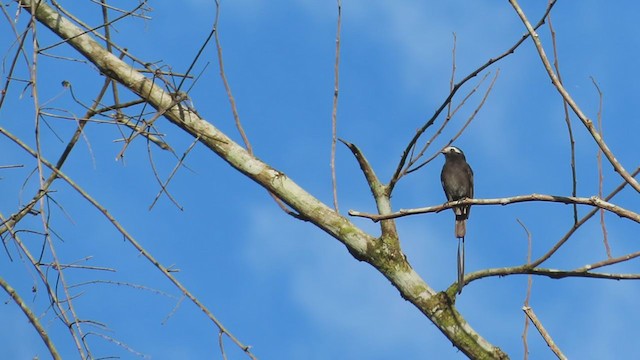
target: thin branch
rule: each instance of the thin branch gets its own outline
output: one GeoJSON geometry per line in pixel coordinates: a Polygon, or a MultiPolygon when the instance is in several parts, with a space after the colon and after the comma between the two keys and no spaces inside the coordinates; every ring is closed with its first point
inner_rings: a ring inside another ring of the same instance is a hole
{"type": "Polygon", "coordinates": [[[92,105],[88,110],[84,118],[79,119],[77,127],[74,133],[57,161],[56,166],[59,170],[63,165],[72,151],[80,137],[83,133],[84,128],[88,122],[88,120],[95,109],[100,103],[106,92],[111,81],[110,79],[106,79],[101,89],[95,99],[92,105]]]}
{"type": "MultiPolygon", "coordinates": [[[[603,135],[602,120],[603,94],[595,79],[591,77],[592,82],[597,91],[599,97],[599,101],[597,117],[597,123],[598,131],[601,136],[603,135]]],[[[600,223],[602,231],[603,237],[603,241],[607,255],[610,259],[612,257],[611,248],[609,244],[608,238],[608,234],[605,221],[605,214],[604,210],[600,210],[600,223]]],[[[603,181],[602,150],[598,148],[597,156],[598,180],[598,196],[602,198],[603,188],[603,181]]]]}
{"type": "Polygon", "coordinates": [[[110,285],[129,287],[136,290],[147,291],[154,294],[166,297],[171,299],[180,300],[183,296],[179,299],[176,296],[160,290],[143,285],[139,284],[126,282],[107,280],[91,280],[84,282],[71,285],[70,284],[70,288],[76,288],[83,287],[89,285],[101,284],[110,285]]]}
{"type": "Polygon", "coordinates": [[[554,342],[551,337],[545,329],[531,308],[527,306],[523,306],[523,310],[528,317],[532,322],[550,348],[558,358],[558,359],[565,360],[567,359],[554,342]]]}
{"type": "MultiPolygon", "coordinates": [[[[456,56],[457,40],[457,36],[455,32],[452,33],[453,38],[452,55],[452,67],[450,80],[449,87],[449,92],[452,92],[454,90],[455,82],[455,75],[457,67],[456,64],[456,56]]],[[[452,104],[450,101],[447,107],[447,115],[446,120],[450,119],[452,117],[451,108],[452,104]]]]}
{"type": "Polygon", "coordinates": [[[110,336],[103,334],[95,332],[90,332],[86,334],[89,335],[97,336],[127,351],[132,354],[136,357],[144,359],[150,359],[151,357],[145,354],[141,353],[137,351],[127,344],[110,336]]]}
{"type": "Polygon", "coordinates": [[[302,221],[309,221],[309,219],[305,217],[305,216],[294,211],[289,208],[286,203],[275,194],[271,192],[268,192],[269,194],[283,212],[287,213],[286,214],[295,218],[302,221]]]}
{"type": "Polygon", "coordinates": [[[340,53],[341,25],[342,17],[341,18],[342,8],[341,0],[337,0],[337,10],[338,14],[337,19],[336,42],[334,73],[334,91],[332,111],[332,130],[331,153],[331,157],[330,162],[332,182],[334,208],[336,212],[339,212],[337,189],[337,181],[335,163],[337,135],[337,114],[339,91],[339,75],[340,53]]]}
{"type": "Polygon", "coordinates": [[[4,101],[9,90],[9,86],[11,83],[13,77],[12,76],[15,70],[20,54],[22,54],[24,58],[25,64],[29,65],[28,59],[24,50],[24,44],[27,38],[27,31],[24,32],[19,36],[17,32],[13,23],[6,12],[4,6],[0,6],[8,20],[8,22],[14,30],[16,38],[17,48],[14,56],[11,61],[11,64],[7,73],[5,76],[5,83],[4,87],[0,91],[0,110],[4,103],[4,101]]]}
{"type": "Polygon", "coordinates": [[[129,14],[130,12],[130,11],[118,8],[114,6],[107,4],[102,0],[98,3],[97,0],[89,0],[92,2],[101,5],[99,6],[104,7],[114,11],[122,13],[126,13],[130,15],[131,16],[140,18],[144,20],[151,20],[151,17],[140,14],[134,13],[129,14]]]}
{"type": "MultiPolygon", "coordinates": [[[[110,27],[108,17],[108,8],[104,5],[106,5],[106,0],[101,0],[101,8],[103,16],[103,24],[105,24],[104,30],[105,36],[105,45],[108,52],[114,54],[113,49],[110,32],[110,27]]],[[[120,97],[117,82],[111,78],[107,78],[108,84],[112,85],[111,86],[113,100],[115,105],[118,105],[120,102],[120,97]]],[[[119,107],[116,112],[114,117],[117,123],[125,119],[124,113],[119,107]]],[[[123,59],[126,54],[122,51],[119,58],[123,59]]]]}
{"type": "Polygon", "coordinates": [[[531,194],[502,198],[480,199],[464,199],[434,206],[410,209],[401,209],[396,212],[384,215],[366,213],[353,210],[349,210],[349,215],[368,218],[374,221],[397,218],[412,215],[437,212],[457,206],[464,205],[505,205],[515,203],[536,201],[539,202],[552,202],[568,204],[575,204],[588,205],[609,211],[636,222],[640,223],[640,214],[631,211],[610,203],[595,196],[589,198],[581,197],[573,197],[539,194],[531,194]]]}
{"type": "MultiPolygon", "coordinates": [[[[184,75],[181,80],[175,91],[177,92],[181,90],[182,86],[187,78],[193,77],[190,75],[191,71],[195,66],[198,60],[208,44],[214,34],[217,33],[217,23],[214,26],[214,27],[205,40],[198,51],[184,75]]],[[[215,21],[217,22],[217,16],[215,21]]]]}
{"type": "Polygon", "coordinates": [[[175,305],[172,309],[165,317],[161,322],[162,325],[165,325],[172,316],[177,312],[186,296],[182,295],[177,301],[175,305]]]}
{"type": "Polygon", "coordinates": [[[530,34],[543,64],[553,84],[560,94],[583,124],[616,171],[626,181],[638,192],[640,192],[640,184],[630,175],[616,158],[603,139],[593,125],[593,123],[583,112],[559,80],[553,69],[547,57],[538,35],[516,0],[508,0],[520,18],[530,34]]]}
{"type": "Polygon", "coordinates": [[[640,257],[640,251],[614,258],[611,257],[605,260],[584,266],[580,268],[575,269],[574,271],[579,272],[586,272],[595,269],[615,264],[624,262],[635,258],[640,257]]]}
{"type": "MultiPolygon", "coordinates": [[[[527,264],[531,264],[532,252],[532,237],[530,232],[524,224],[524,223],[517,218],[517,222],[521,225],[527,236],[527,264]]],[[[524,360],[527,360],[529,354],[527,337],[529,324],[528,316],[525,316],[525,321],[523,333],[522,335],[524,351],[524,360]]],[[[526,295],[524,303],[524,307],[529,307],[532,285],[532,275],[529,275],[527,279],[527,288],[526,295]]]]}
{"type": "Polygon", "coordinates": [[[220,330],[218,338],[220,350],[223,358],[223,360],[227,360],[226,351],[225,353],[224,344],[224,338],[223,340],[224,333],[221,331],[220,330]]]}
{"type": "MultiPolygon", "coordinates": [[[[572,196],[577,196],[577,174],[575,156],[575,144],[569,111],[567,102],[563,100],[563,104],[564,116],[567,127],[570,144],[570,154],[572,181],[572,196]]],[[[560,82],[562,82],[559,63],[559,57],[557,47],[555,28],[554,30],[550,12],[547,17],[549,29],[550,29],[554,56],[554,66],[560,82]]],[[[573,208],[574,223],[578,223],[578,218],[577,205],[574,203],[573,208]]]]}
{"type": "Polygon", "coordinates": [[[20,296],[13,287],[12,287],[0,276],[0,285],[20,308],[36,330],[46,346],[53,359],[58,360],[62,359],[44,327],[43,327],[38,318],[31,310],[24,300],[20,296]]]}
{"type": "Polygon", "coordinates": [[[253,149],[245,132],[241,123],[235,100],[226,76],[223,59],[222,48],[219,38],[219,30],[220,2],[219,0],[215,0],[216,8],[216,12],[214,24],[213,26],[214,38],[216,46],[220,75],[224,85],[234,118],[236,126],[241,136],[249,154],[253,155],[253,149]]]}
{"type": "MultiPolygon", "coordinates": [[[[588,278],[597,279],[620,280],[640,280],[640,274],[636,273],[606,273],[585,271],[581,268],[574,270],[567,270],[547,268],[532,268],[531,265],[521,265],[521,266],[497,268],[492,268],[476,271],[465,276],[465,281],[467,285],[474,281],[490,277],[501,277],[515,275],[531,275],[544,276],[552,279],[575,278],[588,278]]],[[[456,290],[456,285],[452,285],[449,289],[456,290]]]]}
{"type": "Polygon", "coordinates": [[[123,103],[116,103],[116,104],[97,109],[92,112],[88,114],[88,117],[92,117],[97,114],[101,114],[110,111],[116,110],[120,110],[125,108],[130,107],[144,103],[145,103],[144,99],[137,99],[129,102],[123,103]]]}
{"type": "Polygon", "coordinates": [[[159,136],[154,135],[147,130],[145,126],[140,125],[136,124],[130,120],[125,117],[116,116],[116,122],[124,125],[128,127],[135,132],[140,134],[149,141],[157,145],[160,149],[169,151],[175,155],[175,153],[171,146],[162,139],[162,134],[158,134],[159,136]]]}
{"type": "Polygon", "coordinates": [[[153,171],[156,179],[159,183],[161,187],[160,191],[158,193],[149,207],[149,210],[151,210],[160,197],[162,193],[165,193],[170,200],[181,210],[183,210],[183,208],[172,196],[166,189],[169,183],[177,172],[178,169],[183,166],[183,163],[186,157],[191,151],[194,147],[199,141],[197,137],[183,154],[169,175],[166,181],[164,182],[161,181],[156,171],[154,163],[151,158],[152,154],[150,146],[148,149],[148,153],[154,170],[153,171]]]}
{"type": "Polygon", "coordinates": [[[17,165],[0,165],[0,170],[4,169],[17,168],[22,168],[25,166],[23,165],[19,165],[15,164],[17,165]]]}

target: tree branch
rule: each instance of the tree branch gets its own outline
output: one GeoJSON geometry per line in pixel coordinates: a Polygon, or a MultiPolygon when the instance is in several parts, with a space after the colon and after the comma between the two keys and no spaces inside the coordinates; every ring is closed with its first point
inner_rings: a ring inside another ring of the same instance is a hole
{"type": "Polygon", "coordinates": [[[568,204],[577,204],[594,206],[601,209],[606,210],[636,222],[640,223],[640,214],[639,214],[603,200],[595,196],[587,198],[581,197],[573,197],[539,194],[531,194],[502,198],[476,199],[464,199],[434,206],[410,209],[401,209],[396,212],[384,215],[374,214],[350,210],[348,215],[368,218],[376,222],[382,220],[397,218],[412,215],[437,212],[457,206],[462,205],[506,205],[514,203],[537,201],[538,202],[554,202],[568,204]]]}
{"type": "MultiPolygon", "coordinates": [[[[389,188],[381,183],[366,158],[357,146],[342,139],[338,139],[349,148],[358,162],[374,198],[379,214],[383,215],[391,213],[392,209],[388,192],[389,188]]],[[[397,243],[398,239],[398,235],[395,223],[393,220],[383,220],[381,223],[381,228],[383,237],[389,237],[394,238],[397,243]]]]}
{"type": "Polygon", "coordinates": [[[602,151],[616,171],[626,181],[638,192],[640,192],[640,184],[629,174],[618,160],[614,156],[612,152],[594,126],[592,121],[586,116],[565,88],[553,70],[552,66],[547,57],[538,35],[516,0],[508,0],[520,18],[530,34],[542,62],[553,84],[560,94],[563,99],[569,106],[580,120],[591,135],[596,143],[602,151]]]}
{"type": "Polygon", "coordinates": [[[37,316],[33,313],[29,307],[15,290],[4,279],[0,277],[0,285],[20,308],[27,317],[29,321],[34,327],[45,344],[49,352],[54,360],[58,360],[62,359],[47,332],[40,322],[37,316]]]}
{"type": "Polygon", "coordinates": [[[536,328],[544,339],[547,344],[557,357],[562,360],[566,360],[567,359],[554,342],[553,340],[533,311],[529,306],[524,306],[523,310],[528,317],[533,323],[536,328]]]}

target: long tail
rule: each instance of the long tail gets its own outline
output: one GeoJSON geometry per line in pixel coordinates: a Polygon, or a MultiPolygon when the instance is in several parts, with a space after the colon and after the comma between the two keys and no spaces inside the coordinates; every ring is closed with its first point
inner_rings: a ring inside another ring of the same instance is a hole
{"type": "Polygon", "coordinates": [[[464,238],[466,234],[466,218],[462,218],[459,216],[456,217],[455,226],[455,233],[457,238],[464,238]]]}
{"type": "Polygon", "coordinates": [[[465,263],[464,254],[464,236],[458,239],[457,261],[458,279],[458,294],[461,294],[464,283],[464,261],[465,263]]]}

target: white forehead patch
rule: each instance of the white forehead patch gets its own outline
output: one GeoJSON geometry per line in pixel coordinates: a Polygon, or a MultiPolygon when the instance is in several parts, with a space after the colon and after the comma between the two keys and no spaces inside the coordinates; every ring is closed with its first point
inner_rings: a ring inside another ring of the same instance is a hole
{"type": "Polygon", "coordinates": [[[443,151],[444,153],[448,153],[452,152],[460,154],[463,152],[461,150],[454,146],[448,146],[450,147],[446,147],[443,151]]]}

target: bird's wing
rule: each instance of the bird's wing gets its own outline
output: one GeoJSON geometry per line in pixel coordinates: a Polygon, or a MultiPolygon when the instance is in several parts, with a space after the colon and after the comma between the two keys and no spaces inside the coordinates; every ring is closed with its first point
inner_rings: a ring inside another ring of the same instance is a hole
{"type": "Polygon", "coordinates": [[[445,186],[445,184],[444,180],[441,180],[441,183],[443,188],[448,201],[453,201],[452,197],[447,190],[445,186]]]}

